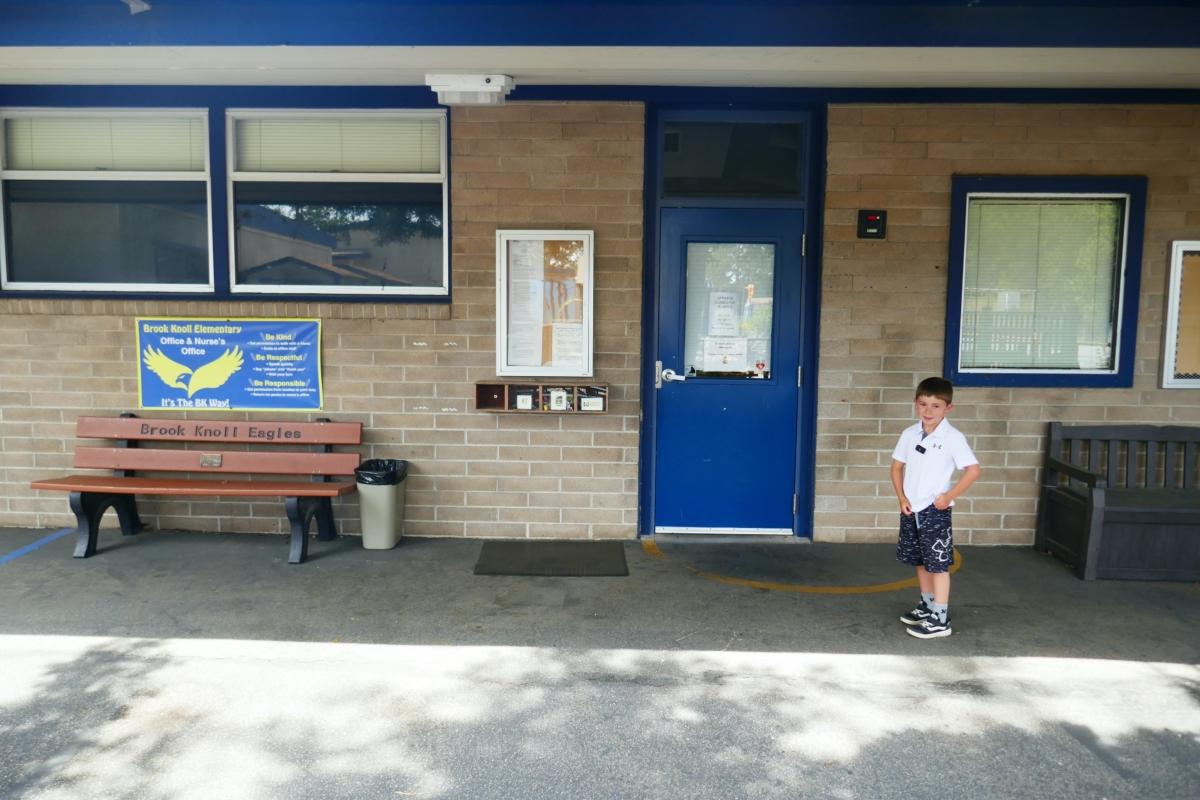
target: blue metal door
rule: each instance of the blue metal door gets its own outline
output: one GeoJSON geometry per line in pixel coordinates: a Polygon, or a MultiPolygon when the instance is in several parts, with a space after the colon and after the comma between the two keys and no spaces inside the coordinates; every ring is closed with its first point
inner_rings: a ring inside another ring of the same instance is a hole
{"type": "Polygon", "coordinates": [[[801,336],[804,212],[798,209],[665,208],[662,212],[657,300],[656,445],[654,464],[654,524],[655,532],[792,533],[795,529],[801,336]]]}

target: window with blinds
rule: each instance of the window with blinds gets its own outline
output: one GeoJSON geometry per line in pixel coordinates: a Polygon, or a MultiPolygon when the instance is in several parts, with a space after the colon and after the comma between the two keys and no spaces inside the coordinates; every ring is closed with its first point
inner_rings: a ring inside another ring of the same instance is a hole
{"type": "Polygon", "coordinates": [[[162,115],[96,115],[17,116],[4,119],[4,169],[9,170],[36,171],[178,171],[204,173],[206,166],[207,141],[205,120],[202,116],[178,117],[162,115]]]}
{"type": "Polygon", "coordinates": [[[963,386],[1091,387],[1124,387],[1133,385],[1147,181],[1143,176],[1054,176],[954,176],[951,182],[949,288],[947,296],[945,376],[963,386]]]}
{"type": "Polygon", "coordinates": [[[446,118],[443,110],[424,112],[273,112],[231,111],[228,125],[232,207],[233,292],[250,292],[446,296],[449,292],[446,223],[446,118]]]}
{"type": "Polygon", "coordinates": [[[963,283],[960,369],[1112,370],[1115,351],[1123,222],[1125,202],[1122,198],[1071,198],[970,197],[968,201],[963,283]]]}
{"type": "Polygon", "coordinates": [[[113,292],[211,292],[213,288],[209,230],[207,117],[203,111],[165,110],[160,111],[56,110],[0,110],[0,190],[4,245],[0,253],[0,284],[5,290],[113,292]]]}
{"type": "Polygon", "coordinates": [[[241,172],[279,172],[408,173],[437,176],[441,171],[442,141],[440,120],[435,118],[403,118],[399,119],[286,117],[259,119],[235,119],[234,136],[236,144],[235,170],[241,172]]]}

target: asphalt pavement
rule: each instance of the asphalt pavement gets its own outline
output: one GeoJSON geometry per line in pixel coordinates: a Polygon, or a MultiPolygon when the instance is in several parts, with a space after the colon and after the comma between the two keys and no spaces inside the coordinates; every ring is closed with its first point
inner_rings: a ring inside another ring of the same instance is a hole
{"type": "Polygon", "coordinates": [[[313,543],[309,563],[289,566],[283,537],[169,532],[126,537],[105,531],[96,557],[74,560],[71,538],[50,531],[0,530],[0,798],[281,798],[839,798],[1196,798],[1200,793],[1200,587],[1194,583],[1080,582],[1059,562],[1025,548],[963,548],[953,582],[954,636],[925,642],[906,635],[898,618],[916,595],[887,545],[771,544],[752,542],[626,542],[628,577],[587,578],[474,576],[479,541],[406,539],[392,551],[364,551],[356,538],[313,543]]]}

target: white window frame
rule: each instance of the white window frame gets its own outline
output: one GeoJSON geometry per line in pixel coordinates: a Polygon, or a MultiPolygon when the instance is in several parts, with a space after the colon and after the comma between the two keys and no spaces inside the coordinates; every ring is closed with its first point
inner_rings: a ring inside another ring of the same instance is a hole
{"type": "Polygon", "coordinates": [[[966,193],[961,251],[963,274],[958,283],[960,326],[966,301],[966,264],[969,235],[970,204],[974,199],[1085,200],[1120,200],[1124,202],[1119,259],[1114,285],[1117,296],[1113,311],[1114,317],[1113,349],[1111,367],[1107,369],[1072,369],[997,367],[966,367],[962,366],[961,328],[959,332],[957,375],[1014,375],[1095,376],[1117,376],[1122,362],[1122,325],[1126,300],[1125,291],[1132,199],[1128,193],[1071,191],[1057,192],[985,191],[966,193]]]}
{"type": "Polygon", "coordinates": [[[1176,355],[1176,345],[1178,334],[1184,255],[1200,253],[1200,241],[1176,241],[1172,243],[1170,275],[1168,286],[1167,312],[1164,329],[1164,337],[1162,383],[1162,388],[1200,388],[1200,378],[1175,378],[1176,355]]]}
{"type": "Polygon", "coordinates": [[[351,295],[360,297],[402,296],[449,297],[449,247],[448,120],[446,109],[411,110],[312,109],[295,108],[291,109],[226,109],[225,139],[227,166],[226,192],[228,221],[229,285],[231,294],[256,294],[351,295]],[[372,183],[436,183],[442,185],[442,285],[434,287],[400,287],[239,284],[237,280],[236,228],[234,186],[239,181],[316,183],[323,182],[372,183]],[[353,117],[383,119],[438,119],[440,128],[440,167],[438,173],[364,173],[236,171],[236,156],[235,123],[240,120],[288,117],[327,118],[343,119],[353,117]]]}
{"type": "Polygon", "coordinates": [[[40,282],[10,280],[8,276],[8,254],[6,245],[0,245],[0,290],[122,294],[141,292],[167,294],[182,293],[211,294],[214,290],[213,228],[212,223],[210,148],[207,108],[75,108],[56,107],[52,108],[0,108],[0,136],[3,132],[5,120],[26,117],[72,117],[89,116],[112,117],[136,117],[157,116],[201,119],[205,133],[203,174],[193,171],[89,170],[32,170],[8,169],[4,162],[6,143],[0,140],[0,231],[5,230],[3,185],[7,180],[119,181],[148,181],[203,182],[205,198],[206,242],[208,253],[208,282],[203,284],[40,282]]]}
{"type": "Polygon", "coordinates": [[[594,230],[511,230],[499,229],[496,233],[496,373],[498,377],[522,377],[589,378],[593,376],[594,336],[594,297],[595,275],[594,230]],[[578,362],[571,364],[533,366],[512,364],[508,359],[510,277],[509,262],[510,245],[514,242],[544,242],[557,240],[576,241],[582,244],[587,276],[583,289],[582,351],[578,362]]]}

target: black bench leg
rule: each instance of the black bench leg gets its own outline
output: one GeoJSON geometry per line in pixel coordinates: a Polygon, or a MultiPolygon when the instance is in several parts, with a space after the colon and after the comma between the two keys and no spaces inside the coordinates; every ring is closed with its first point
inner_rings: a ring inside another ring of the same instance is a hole
{"type": "Polygon", "coordinates": [[[308,547],[308,529],[318,506],[314,503],[312,498],[287,497],[285,501],[285,507],[291,530],[290,549],[288,562],[292,564],[299,564],[304,562],[307,557],[308,547]]]}
{"type": "Polygon", "coordinates": [[[105,511],[110,507],[116,507],[123,534],[128,535],[137,531],[129,529],[137,515],[132,496],[124,495],[111,495],[77,492],[71,492],[69,496],[70,507],[77,517],[75,558],[86,558],[94,555],[97,549],[99,523],[105,511]]]}
{"type": "Polygon", "coordinates": [[[288,497],[285,501],[285,508],[291,529],[290,550],[288,562],[292,564],[300,564],[306,559],[308,546],[307,535],[308,521],[301,507],[300,498],[288,497]]]}
{"type": "Polygon", "coordinates": [[[138,512],[134,495],[121,495],[113,505],[118,517],[123,536],[131,536],[137,534],[143,526],[138,512]]]}
{"type": "Polygon", "coordinates": [[[330,498],[321,498],[318,502],[316,510],[316,516],[318,527],[318,539],[322,541],[328,541],[336,539],[337,535],[332,508],[332,503],[330,498]]]}
{"type": "Polygon", "coordinates": [[[291,531],[289,563],[300,564],[307,558],[308,548],[308,529],[315,516],[318,527],[318,539],[324,541],[334,540],[337,536],[330,498],[289,497],[284,500],[291,531]]]}

